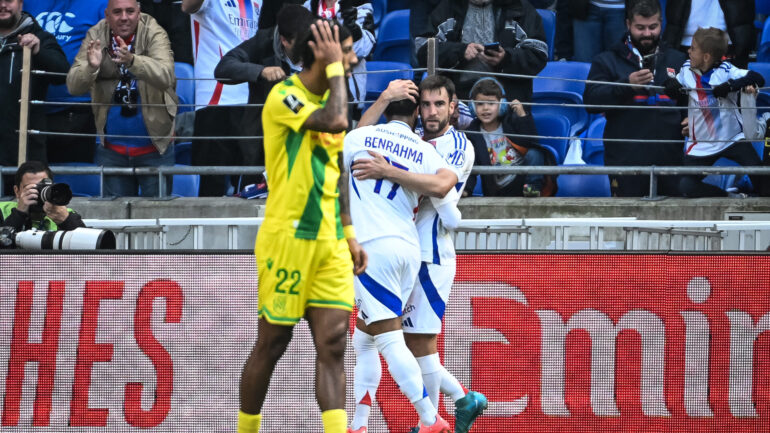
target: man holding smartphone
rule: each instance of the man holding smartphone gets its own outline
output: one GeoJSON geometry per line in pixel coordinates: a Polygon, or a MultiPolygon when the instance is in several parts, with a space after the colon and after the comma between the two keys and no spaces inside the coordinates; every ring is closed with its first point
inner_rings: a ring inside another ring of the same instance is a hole
{"type": "MultiPolygon", "coordinates": [[[[459,71],[448,75],[457,84],[457,94],[460,99],[467,99],[474,83],[486,73],[499,73],[537,75],[546,65],[548,52],[542,20],[532,5],[525,0],[438,0],[425,21],[440,25],[422,27],[415,40],[415,52],[421,67],[427,64],[427,40],[431,37],[436,37],[438,66],[459,71]]],[[[532,79],[497,77],[505,88],[505,94],[510,98],[525,102],[531,101],[532,89],[532,79]]],[[[415,16],[413,20],[420,20],[420,16],[415,16]]]]}

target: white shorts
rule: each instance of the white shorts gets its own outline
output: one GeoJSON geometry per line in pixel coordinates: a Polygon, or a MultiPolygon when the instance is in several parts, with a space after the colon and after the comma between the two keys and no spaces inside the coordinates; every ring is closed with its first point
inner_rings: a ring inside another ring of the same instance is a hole
{"type": "Polygon", "coordinates": [[[428,334],[439,334],[442,329],[442,321],[446,305],[448,301],[456,270],[456,264],[444,265],[422,262],[411,295],[407,301],[403,313],[402,324],[405,333],[428,334]]]}
{"type": "Polygon", "coordinates": [[[419,268],[420,260],[420,250],[418,246],[396,237],[384,237],[361,243],[368,256],[368,265],[364,273],[355,278],[355,301],[359,311],[358,318],[363,319],[367,325],[378,321],[400,317],[402,313],[404,301],[410,297],[419,268]]]}

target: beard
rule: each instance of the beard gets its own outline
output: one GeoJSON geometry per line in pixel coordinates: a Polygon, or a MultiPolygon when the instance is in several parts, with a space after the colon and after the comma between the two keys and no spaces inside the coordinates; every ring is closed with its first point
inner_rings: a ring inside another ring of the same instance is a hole
{"type": "Polygon", "coordinates": [[[12,15],[12,16],[6,19],[0,19],[0,28],[5,29],[14,29],[17,24],[20,18],[20,16],[12,15]]]}
{"type": "Polygon", "coordinates": [[[658,46],[660,40],[660,36],[655,37],[648,37],[636,39],[632,38],[632,42],[635,47],[643,54],[648,54],[653,52],[658,46]]]}

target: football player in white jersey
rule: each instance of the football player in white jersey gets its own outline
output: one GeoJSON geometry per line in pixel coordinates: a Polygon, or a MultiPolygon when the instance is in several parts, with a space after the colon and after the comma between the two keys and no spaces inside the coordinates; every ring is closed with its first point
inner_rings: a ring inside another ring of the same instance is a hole
{"type": "MultiPolygon", "coordinates": [[[[450,432],[449,424],[438,415],[437,409],[425,391],[418,363],[406,344],[401,326],[404,303],[409,297],[418,274],[420,246],[414,219],[422,193],[429,195],[434,206],[450,224],[456,225],[461,218],[456,206],[458,196],[454,186],[458,181],[457,176],[447,165],[435,149],[412,131],[417,115],[417,103],[408,99],[390,103],[384,112],[390,121],[386,124],[355,129],[345,137],[343,159],[353,174],[350,178],[351,200],[351,214],[357,237],[370,257],[367,270],[355,279],[356,304],[359,311],[353,342],[357,354],[356,377],[368,376],[368,368],[375,363],[380,367],[378,353],[382,354],[396,383],[418,412],[421,424],[419,432],[450,432]],[[356,165],[370,160],[373,152],[390,166],[407,176],[398,173],[389,179],[356,178],[356,165]]],[[[357,401],[365,400],[370,389],[363,381],[354,385],[357,401]]],[[[357,424],[355,417],[351,431],[366,432],[367,426],[357,424]]]]}
{"type": "MultiPolygon", "coordinates": [[[[475,420],[488,406],[486,397],[480,393],[468,390],[441,364],[437,347],[437,335],[441,330],[441,323],[456,271],[455,252],[450,232],[454,227],[448,226],[430,201],[422,201],[415,219],[421,246],[421,261],[417,279],[403,314],[403,327],[407,344],[419,363],[426,389],[434,405],[438,407],[439,391],[449,396],[455,401],[455,432],[467,433],[475,420]]],[[[474,152],[464,133],[455,130],[450,124],[451,116],[455,109],[455,88],[451,80],[442,76],[431,76],[421,82],[419,88],[420,111],[424,133],[423,139],[433,145],[458,177],[458,182],[455,187],[458,201],[473,165],[474,152]]],[[[416,96],[417,88],[405,81],[394,81],[361,119],[361,123],[365,124],[379,118],[382,108],[389,99],[409,95],[416,96]]],[[[365,164],[360,164],[358,176],[388,179],[398,174],[378,157],[365,164]]]]}

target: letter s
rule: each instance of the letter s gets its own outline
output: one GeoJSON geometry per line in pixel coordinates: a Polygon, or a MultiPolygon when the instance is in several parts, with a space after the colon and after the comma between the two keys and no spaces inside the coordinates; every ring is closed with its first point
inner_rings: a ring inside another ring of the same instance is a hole
{"type": "Polygon", "coordinates": [[[175,281],[157,280],[148,283],[143,287],[138,296],[134,319],[135,340],[140,348],[151,360],[157,373],[157,381],[154,404],[150,410],[143,411],[141,401],[143,383],[127,383],[125,390],[125,396],[124,409],[126,421],[134,427],[147,428],[157,426],[166,418],[171,408],[171,399],[173,388],[173,362],[170,355],[152,333],[151,324],[153,301],[161,297],[166,299],[166,308],[165,323],[179,323],[181,319],[183,303],[183,291],[175,281]]]}

